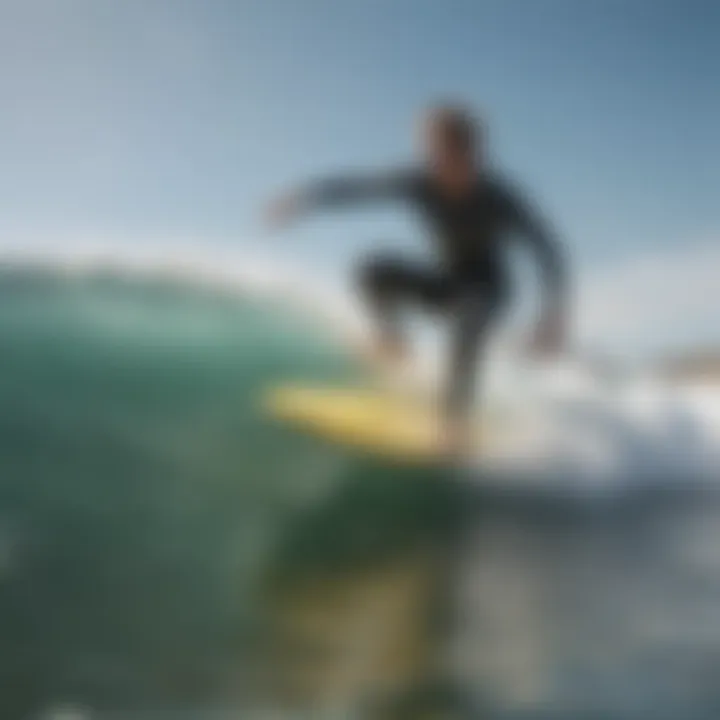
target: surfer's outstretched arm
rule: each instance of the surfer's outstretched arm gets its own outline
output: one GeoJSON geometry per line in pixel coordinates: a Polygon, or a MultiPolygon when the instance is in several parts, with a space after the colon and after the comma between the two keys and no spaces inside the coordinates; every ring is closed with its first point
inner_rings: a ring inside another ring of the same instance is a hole
{"type": "Polygon", "coordinates": [[[543,351],[557,351],[564,344],[566,327],[569,311],[568,275],[565,254],[560,243],[541,215],[526,201],[520,195],[505,193],[504,200],[509,217],[518,237],[533,253],[540,270],[542,292],[540,317],[534,341],[536,349],[543,351]]]}
{"type": "Polygon", "coordinates": [[[415,174],[407,171],[389,171],[389,172],[352,176],[339,176],[313,182],[281,196],[269,207],[269,219],[272,224],[284,224],[317,209],[339,207],[368,202],[407,199],[415,193],[417,182],[415,174]]]}

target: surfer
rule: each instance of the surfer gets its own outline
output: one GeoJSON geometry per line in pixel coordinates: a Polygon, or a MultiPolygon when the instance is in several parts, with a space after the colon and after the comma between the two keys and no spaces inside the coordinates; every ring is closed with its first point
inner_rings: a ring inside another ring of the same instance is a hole
{"type": "Polygon", "coordinates": [[[375,318],[377,331],[370,349],[374,358],[386,364],[404,360],[409,350],[398,315],[401,308],[409,304],[443,312],[452,326],[441,432],[444,449],[452,453],[464,450],[469,439],[469,412],[473,397],[477,362],[495,322],[510,297],[503,250],[510,236],[522,239],[534,252],[542,274],[543,301],[531,348],[546,354],[559,351],[564,344],[568,311],[564,255],[543,220],[525,198],[496,173],[487,159],[486,131],[465,108],[446,105],[431,108],[422,118],[422,161],[415,167],[362,176],[345,176],[316,181],[278,198],[270,205],[267,219],[273,227],[283,226],[314,209],[383,200],[405,201],[416,208],[432,230],[438,251],[436,261],[425,265],[390,255],[374,255],[358,268],[359,288],[375,318]]]}

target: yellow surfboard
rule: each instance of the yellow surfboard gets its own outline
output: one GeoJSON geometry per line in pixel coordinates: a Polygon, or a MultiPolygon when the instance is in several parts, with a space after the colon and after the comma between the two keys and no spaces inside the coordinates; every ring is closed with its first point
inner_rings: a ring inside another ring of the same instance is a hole
{"type": "MultiPolygon", "coordinates": [[[[311,435],[323,438],[332,442],[396,460],[423,463],[446,459],[441,449],[439,431],[439,415],[433,403],[407,395],[374,389],[336,388],[287,385],[271,390],[264,398],[264,408],[272,417],[311,435]]],[[[477,435],[479,440],[481,428],[477,427],[477,435]]]]}

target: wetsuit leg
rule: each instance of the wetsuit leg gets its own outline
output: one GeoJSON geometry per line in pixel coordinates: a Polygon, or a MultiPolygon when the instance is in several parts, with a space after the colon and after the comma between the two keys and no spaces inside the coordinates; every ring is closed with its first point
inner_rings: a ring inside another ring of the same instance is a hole
{"type": "Polygon", "coordinates": [[[449,313],[448,318],[451,324],[450,357],[444,397],[445,410],[450,418],[463,419],[467,416],[473,400],[478,359],[486,342],[487,335],[502,306],[505,293],[501,287],[493,288],[472,278],[465,279],[414,263],[401,258],[380,256],[372,259],[361,268],[359,280],[361,293],[368,303],[378,323],[381,334],[389,343],[401,343],[403,338],[398,315],[403,305],[412,304],[449,313]]]}
{"type": "Polygon", "coordinates": [[[447,305],[453,296],[454,286],[451,278],[438,271],[416,264],[401,258],[381,256],[372,259],[362,266],[359,276],[360,290],[378,322],[380,331],[385,339],[391,342],[401,342],[403,338],[398,316],[403,304],[417,304],[434,309],[439,309],[447,305]]]}
{"type": "Polygon", "coordinates": [[[459,292],[457,299],[453,304],[453,313],[450,346],[450,355],[445,398],[445,410],[449,418],[461,420],[466,419],[474,399],[478,360],[486,344],[488,334],[496,319],[501,305],[499,295],[482,286],[476,287],[471,286],[459,292]]]}

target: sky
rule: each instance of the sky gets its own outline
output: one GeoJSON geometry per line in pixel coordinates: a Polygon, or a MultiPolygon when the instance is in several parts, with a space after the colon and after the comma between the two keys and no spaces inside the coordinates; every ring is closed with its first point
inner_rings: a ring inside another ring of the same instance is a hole
{"type": "MultiPolygon", "coordinates": [[[[654,338],[689,335],[692,342],[720,340],[711,308],[720,293],[720,137],[720,2],[705,0],[122,0],[0,0],[0,243],[37,240],[62,244],[78,237],[110,237],[131,245],[153,238],[258,247],[274,242],[279,252],[319,268],[339,267],[380,242],[422,252],[424,239],[413,219],[392,208],[315,218],[280,240],[261,237],[256,223],[260,207],[276,190],[339,170],[381,167],[405,162],[413,154],[416,111],[438,98],[460,99],[486,117],[494,159],[539,201],[568,245],[590,302],[596,305],[613,296],[627,298],[624,335],[632,339],[654,316],[654,338]],[[657,303],[684,297],[673,326],[657,322],[657,303]]],[[[589,317],[603,314],[593,305],[589,317]]]]}

